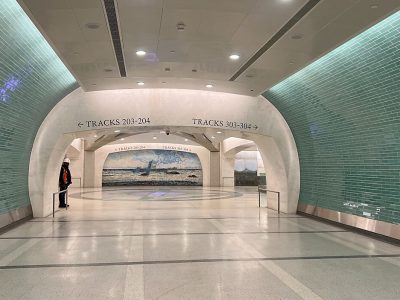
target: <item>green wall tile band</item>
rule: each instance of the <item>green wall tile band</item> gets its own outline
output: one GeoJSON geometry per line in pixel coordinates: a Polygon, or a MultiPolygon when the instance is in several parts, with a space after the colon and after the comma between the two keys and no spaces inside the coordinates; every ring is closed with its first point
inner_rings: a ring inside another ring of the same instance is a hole
{"type": "Polygon", "coordinates": [[[28,172],[30,155],[35,136],[39,127],[50,110],[66,95],[78,87],[76,81],[49,45],[15,0],[0,0],[0,7],[0,214],[9,212],[29,204],[28,187],[28,172]]]}
{"type": "Polygon", "coordinates": [[[400,12],[397,12],[278,84],[263,94],[285,117],[294,135],[299,154],[301,171],[301,181],[300,202],[378,220],[394,223],[400,223],[400,12]]]}

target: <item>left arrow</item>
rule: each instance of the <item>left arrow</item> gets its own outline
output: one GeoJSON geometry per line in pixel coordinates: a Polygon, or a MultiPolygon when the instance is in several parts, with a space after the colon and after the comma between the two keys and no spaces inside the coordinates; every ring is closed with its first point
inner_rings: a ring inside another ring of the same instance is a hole
{"type": "Polygon", "coordinates": [[[83,123],[79,122],[78,125],[80,129],[83,125],[83,123]]]}

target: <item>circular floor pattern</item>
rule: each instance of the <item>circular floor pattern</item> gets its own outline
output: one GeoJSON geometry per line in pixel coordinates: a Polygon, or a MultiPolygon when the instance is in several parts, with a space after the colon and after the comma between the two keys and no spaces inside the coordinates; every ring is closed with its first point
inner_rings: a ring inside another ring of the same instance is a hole
{"type": "Polygon", "coordinates": [[[244,194],[234,191],[210,190],[191,188],[178,188],[174,187],[172,188],[161,188],[154,189],[132,188],[123,188],[111,189],[109,188],[96,191],[91,191],[71,194],[70,197],[88,200],[115,201],[193,201],[216,200],[240,197],[244,194]]]}

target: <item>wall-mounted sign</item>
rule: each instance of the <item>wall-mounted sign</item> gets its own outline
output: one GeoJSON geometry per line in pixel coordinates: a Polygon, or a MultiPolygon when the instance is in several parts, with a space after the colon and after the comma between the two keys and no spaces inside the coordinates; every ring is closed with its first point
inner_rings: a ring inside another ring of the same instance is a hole
{"type": "Polygon", "coordinates": [[[138,117],[136,118],[132,117],[130,118],[119,118],[113,119],[95,120],[91,120],[79,121],[76,125],[80,128],[99,128],[103,127],[122,126],[147,126],[151,124],[150,118],[148,117],[138,117]]]}
{"type": "Polygon", "coordinates": [[[192,120],[193,124],[191,125],[213,127],[222,128],[233,129],[252,130],[257,130],[259,127],[253,123],[240,121],[228,121],[209,119],[193,118],[192,120]]]}

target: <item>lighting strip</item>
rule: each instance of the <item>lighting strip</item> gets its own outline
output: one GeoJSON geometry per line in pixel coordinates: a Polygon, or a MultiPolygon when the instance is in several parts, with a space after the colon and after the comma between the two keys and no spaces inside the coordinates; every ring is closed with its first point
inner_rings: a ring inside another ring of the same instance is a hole
{"type": "Polygon", "coordinates": [[[284,35],[301,19],[317,5],[321,0],[309,0],[287,23],[253,55],[228,81],[234,81],[242,74],[259,58],[268,50],[284,35]]]}

